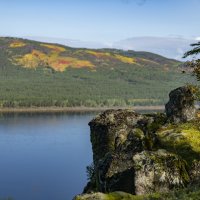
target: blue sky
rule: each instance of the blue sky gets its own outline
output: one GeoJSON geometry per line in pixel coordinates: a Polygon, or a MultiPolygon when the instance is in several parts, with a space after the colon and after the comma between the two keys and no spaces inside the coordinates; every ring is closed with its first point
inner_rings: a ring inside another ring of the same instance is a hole
{"type": "Polygon", "coordinates": [[[194,38],[200,36],[200,28],[199,24],[200,14],[200,0],[116,0],[0,0],[0,35],[7,36],[37,36],[76,39],[87,41],[111,42],[127,38],[141,36],[154,36],[158,37],[179,36],[186,38],[194,38]]]}

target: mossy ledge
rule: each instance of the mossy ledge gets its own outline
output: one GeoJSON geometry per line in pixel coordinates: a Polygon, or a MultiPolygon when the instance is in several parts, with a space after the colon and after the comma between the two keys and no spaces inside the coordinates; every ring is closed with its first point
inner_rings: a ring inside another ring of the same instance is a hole
{"type": "Polygon", "coordinates": [[[130,109],[108,110],[100,114],[89,123],[91,131],[91,140],[93,152],[93,168],[88,168],[90,173],[90,180],[84,190],[84,194],[73,198],[76,200],[84,200],[88,199],[101,200],[120,199],[124,200],[129,199],[178,199],[186,191],[184,199],[197,199],[192,197],[199,193],[200,171],[200,122],[198,112],[194,107],[194,103],[187,88],[183,87],[175,90],[170,93],[170,100],[166,106],[167,114],[163,113],[148,114],[148,115],[137,113],[130,109]]]}
{"type": "Polygon", "coordinates": [[[200,194],[200,188],[199,186],[197,187],[190,187],[183,189],[178,190],[174,190],[169,193],[156,193],[148,195],[132,195],[127,193],[121,192],[115,192],[107,194],[99,193],[87,194],[83,195],[79,195],[74,198],[74,200],[167,200],[165,199],[172,200],[199,200],[200,194]]]}

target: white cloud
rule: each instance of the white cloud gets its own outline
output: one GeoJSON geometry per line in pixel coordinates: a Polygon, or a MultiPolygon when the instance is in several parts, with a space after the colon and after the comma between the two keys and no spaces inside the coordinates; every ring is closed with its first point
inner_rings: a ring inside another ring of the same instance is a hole
{"type": "Polygon", "coordinates": [[[195,40],[200,41],[200,37],[196,37],[195,40]]]}
{"type": "Polygon", "coordinates": [[[195,40],[185,39],[181,37],[134,37],[125,40],[119,41],[113,44],[113,47],[127,50],[146,51],[147,51],[162,55],[169,58],[172,58],[180,60],[185,60],[181,57],[183,57],[184,53],[191,49],[190,44],[195,43],[195,40]]]}

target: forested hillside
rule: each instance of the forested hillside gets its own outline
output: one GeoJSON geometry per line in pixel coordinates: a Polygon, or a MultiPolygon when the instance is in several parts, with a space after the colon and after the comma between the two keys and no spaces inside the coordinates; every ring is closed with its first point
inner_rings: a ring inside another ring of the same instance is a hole
{"type": "Polygon", "coordinates": [[[72,48],[56,44],[50,44],[15,38],[0,38],[0,107],[22,107],[61,106],[66,107],[85,106],[89,107],[108,106],[145,105],[163,105],[167,100],[169,91],[174,88],[182,85],[193,80],[190,76],[181,72],[180,67],[181,63],[175,60],[165,58],[158,55],[146,52],[125,51],[113,49],[99,49],[101,50],[72,48]]]}

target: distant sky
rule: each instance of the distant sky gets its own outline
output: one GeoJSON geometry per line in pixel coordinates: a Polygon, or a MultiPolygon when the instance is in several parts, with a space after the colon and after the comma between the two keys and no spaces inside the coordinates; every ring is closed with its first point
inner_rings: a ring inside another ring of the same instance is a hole
{"type": "Polygon", "coordinates": [[[162,37],[175,36],[187,38],[195,38],[200,37],[200,0],[0,0],[0,36],[30,36],[53,37],[60,38],[77,39],[85,41],[104,42],[112,42],[132,37],[140,36],[149,36],[162,37]]]}

